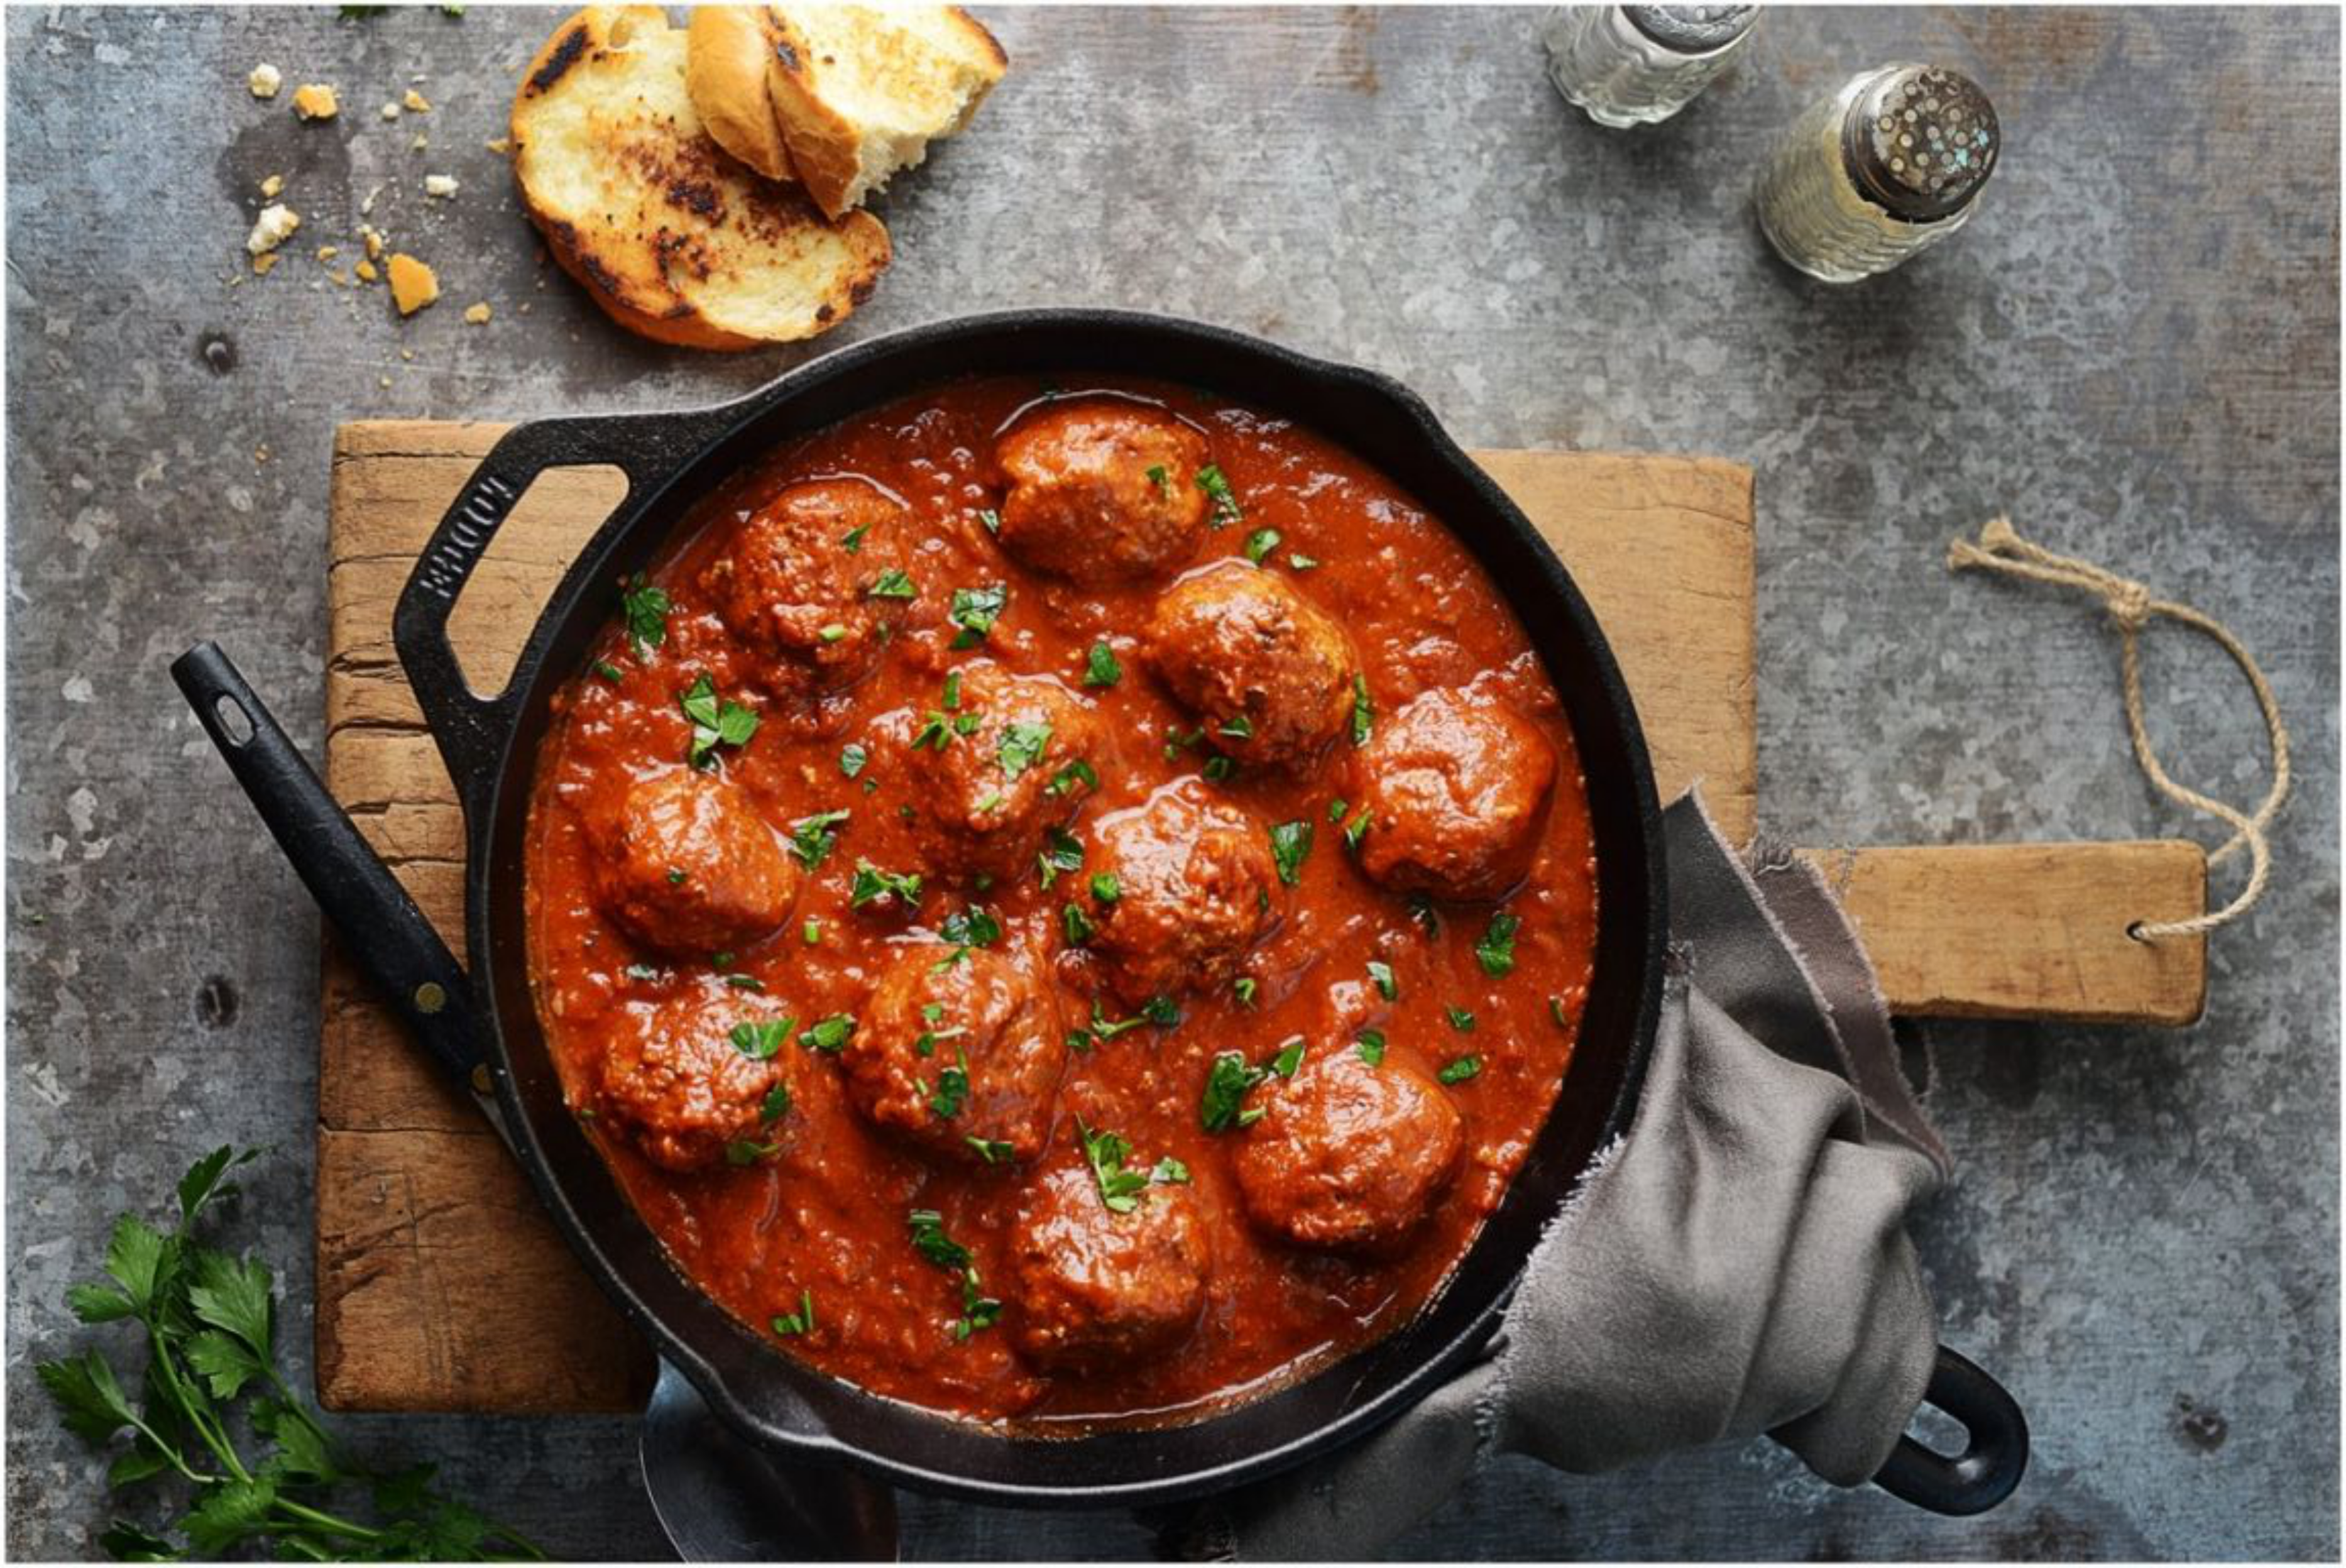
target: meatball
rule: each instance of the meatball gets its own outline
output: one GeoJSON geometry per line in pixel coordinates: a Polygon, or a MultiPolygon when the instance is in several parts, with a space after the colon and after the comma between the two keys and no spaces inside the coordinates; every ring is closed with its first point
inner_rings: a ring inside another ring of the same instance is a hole
{"type": "Polygon", "coordinates": [[[1197,479],[1208,461],[1207,443],[1196,430],[1161,411],[1119,402],[1094,401],[1055,404],[1023,421],[999,442],[996,456],[1011,484],[999,512],[998,538],[1003,549],[1031,568],[1084,584],[1148,579],[1176,571],[1195,555],[1206,529],[1208,498],[1197,479]]]}
{"type": "Polygon", "coordinates": [[[1300,1246],[1320,1249],[1377,1252],[1404,1238],[1423,1220],[1456,1168],[1464,1144],[1460,1115],[1440,1087],[1422,1073],[1390,1058],[1372,1067],[1347,1045],[1311,1052],[1293,1078],[1264,1088],[1257,1101],[1266,1113],[1243,1134],[1232,1165],[1249,1215],[1258,1226],[1300,1246]]]}
{"type": "Polygon", "coordinates": [[[892,530],[902,509],[880,490],[856,480],[829,479],[794,484],[768,501],[739,525],[724,552],[704,570],[699,581],[730,631],[773,661],[764,673],[765,683],[786,697],[821,694],[852,687],[876,667],[901,618],[911,585],[899,569],[892,530]]]}
{"type": "Polygon", "coordinates": [[[1066,823],[1096,778],[1086,760],[1099,749],[1096,718],[1088,706],[1050,677],[1017,676],[990,663],[979,661],[948,677],[945,696],[916,733],[906,770],[913,805],[913,826],[928,863],[950,877],[1009,876],[1027,867],[1040,851],[1046,830],[1066,823]]]}
{"type": "Polygon", "coordinates": [[[729,1156],[752,1162],[769,1149],[790,1102],[780,1036],[788,1022],[768,1000],[728,993],[721,1001],[699,992],[628,1011],[626,1026],[614,1031],[602,1064],[596,1107],[658,1166],[681,1172],[704,1168],[729,1156]]]}
{"type": "Polygon", "coordinates": [[[1538,728],[1500,702],[1435,688],[1422,694],[1378,726],[1360,757],[1360,803],[1371,819],[1360,846],[1360,865],[1373,881],[1392,891],[1425,892],[1454,899],[1495,899],[1528,874],[1557,764],[1554,750],[1538,728]]]}
{"type": "Polygon", "coordinates": [[[1025,1193],[1010,1238],[1017,1348],[1035,1362],[1051,1367],[1096,1367],[1173,1349],[1188,1335],[1201,1310],[1211,1257],[1194,1194],[1188,1186],[1151,1184],[1128,1213],[1108,1209],[1088,1168],[1066,1165],[1041,1176],[1025,1193]]]}
{"type": "Polygon", "coordinates": [[[801,881],[797,865],[744,794],[719,778],[678,769],[632,785],[605,829],[597,877],[604,907],[615,921],[641,942],[666,952],[705,954],[750,944],[786,922],[801,881]]]}
{"type": "Polygon", "coordinates": [[[1155,996],[1219,988],[1231,978],[1248,950],[1277,923],[1276,871],[1268,835],[1259,821],[1232,807],[1203,800],[1199,785],[1185,779],[1160,788],[1143,804],[1101,819],[1081,899],[1090,930],[1087,944],[1115,992],[1136,1007],[1155,996]]]}
{"type": "Polygon", "coordinates": [[[848,1095],[866,1118],[900,1136],[950,1157],[980,1163],[1031,1160],[1042,1151],[1051,1128],[1053,1104],[1066,1050],[1055,993],[1021,956],[990,949],[923,946],[905,948],[878,984],[842,1057],[848,1095]]]}
{"type": "Polygon", "coordinates": [[[1159,678],[1202,723],[1213,747],[1239,760],[1284,765],[1309,762],[1350,723],[1357,661],[1343,629],[1276,574],[1231,558],[1191,575],[1161,596],[1148,629],[1145,654],[1159,678]]]}

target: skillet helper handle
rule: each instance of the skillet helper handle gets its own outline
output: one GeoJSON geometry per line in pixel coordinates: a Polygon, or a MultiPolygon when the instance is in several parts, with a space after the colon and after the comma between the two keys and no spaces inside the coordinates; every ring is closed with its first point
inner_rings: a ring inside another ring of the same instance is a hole
{"type": "Polygon", "coordinates": [[[723,407],[694,412],[641,416],[598,416],[534,421],[509,429],[475,468],[427,543],[399,598],[393,616],[393,639],[401,662],[470,820],[500,766],[515,697],[510,690],[484,697],[470,687],[448,635],[448,622],[464,589],[505,521],[544,470],[569,466],[617,466],[629,482],[621,509],[660,489],[713,440],[745,417],[735,409],[723,407]]]}
{"type": "Polygon", "coordinates": [[[1954,1456],[1939,1454],[1910,1435],[1902,1436],[1888,1460],[1872,1480],[1893,1497],[1932,1512],[1958,1517],[1975,1515],[1998,1506],[2011,1495],[2025,1474],[2029,1456],[2029,1431],[2024,1413],[2010,1393],[1986,1371],[1953,1350],[1941,1345],[1923,1401],[1960,1422],[1968,1435],[1964,1452],[1954,1456]]]}
{"type": "Polygon", "coordinates": [[[470,1084],[483,1062],[478,1024],[467,976],[434,928],[362,836],[228,657],[209,640],[194,647],[171,665],[172,677],[292,866],[351,952],[414,1034],[446,1070],[470,1084]]]}

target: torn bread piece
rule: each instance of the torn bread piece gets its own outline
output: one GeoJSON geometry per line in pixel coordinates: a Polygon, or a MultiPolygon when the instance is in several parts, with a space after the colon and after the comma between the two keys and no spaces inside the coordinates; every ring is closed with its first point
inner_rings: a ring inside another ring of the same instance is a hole
{"type": "Polygon", "coordinates": [[[755,5],[699,5],[691,12],[688,32],[688,88],[708,133],[729,154],[768,178],[790,183],[797,178],[768,90],[765,35],[755,5]]]}
{"type": "Polygon", "coordinates": [[[798,188],[767,183],[722,152],[705,128],[688,91],[688,36],[656,7],[588,7],[564,22],[528,67],[515,102],[511,130],[515,170],[525,205],[556,260],[620,324],[658,341],[702,348],[739,349],[811,337],[845,319],[870,293],[891,258],[886,230],[867,213],[827,220],[798,188]]]}
{"type": "Polygon", "coordinates": [[[989,32],[960,7],[933,5],[770,5],[758,8],[767,60],[767,88],[794,171],[818,206],[834,217],[854,208],[898,171],[923,162],[929,143],[960,131],[1007,68],[1007,56],[989,32]]]}

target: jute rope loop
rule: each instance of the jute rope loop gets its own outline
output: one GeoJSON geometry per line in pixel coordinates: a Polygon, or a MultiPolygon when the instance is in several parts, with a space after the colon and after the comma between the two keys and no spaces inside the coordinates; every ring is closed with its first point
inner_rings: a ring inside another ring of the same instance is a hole
{"type": "Polygon", "coordinates": [[[1951,545],[1948,560],[1950,570],[1980,569],[2084,591],[2100,597],[2117,628],[2121,645],[2125,710],[2136,759],[2154,785],[2169,799],[2228,824],[2233,835],[2208,857],[2210,864],[2220,863],[2245,845],[2251,863],[2247,883],[2226,906],[2199,917],[2173,922],[2138,922],[2129,930],[2146,941],[2211,932],[2247,912],[2263,894],[2270,881],[2270,856],[2267,830],[2286,798],[2290,785],[2290,738],[2273,692],[2254,658],[2229,628],[2189,606],[2155,597],[2147,586],[2086,562],[2056,555],[2021,537],[2007,517],[2000,516],[1983,526],[1977,543],[1958,536],[1951,545]],[[2262,711],[2272,757],[2272,780],[2265,798],[2251,815],[2180,783],[2169,775],[2153,750],[2145,726],[2138,634],[2153,618],[2164,616],[2216,641],[2244,674],[2262,711]]]}

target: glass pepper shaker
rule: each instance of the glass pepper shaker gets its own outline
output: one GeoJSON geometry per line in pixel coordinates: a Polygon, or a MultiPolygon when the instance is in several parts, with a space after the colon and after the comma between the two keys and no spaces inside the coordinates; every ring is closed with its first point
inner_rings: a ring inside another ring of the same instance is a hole
{"type": "Polygon", "coordinates": [[[1778,252],[1794,268],[1823,281],[1846,284],[1889,270],[1955,232],[1968,220],[2000,156],[2000,131],[1994,107],[1977,84],[1955,71],[1923,65],[1894,64],[1861,75],[1799,116],[1771,155],[1759,179],[1755,202],[1760,225],[1778,252]]]}
{"type": "Polygon", "coordinates": [[[1747,46],[1760,8],[1755,5],[1569,5],[1550,11],[1541,31],[1549,58],[1549,76],[1559,92],[1599,124],[1615,128],[1660,122],[1673,116],[1704,90],[1747,46]]]}

